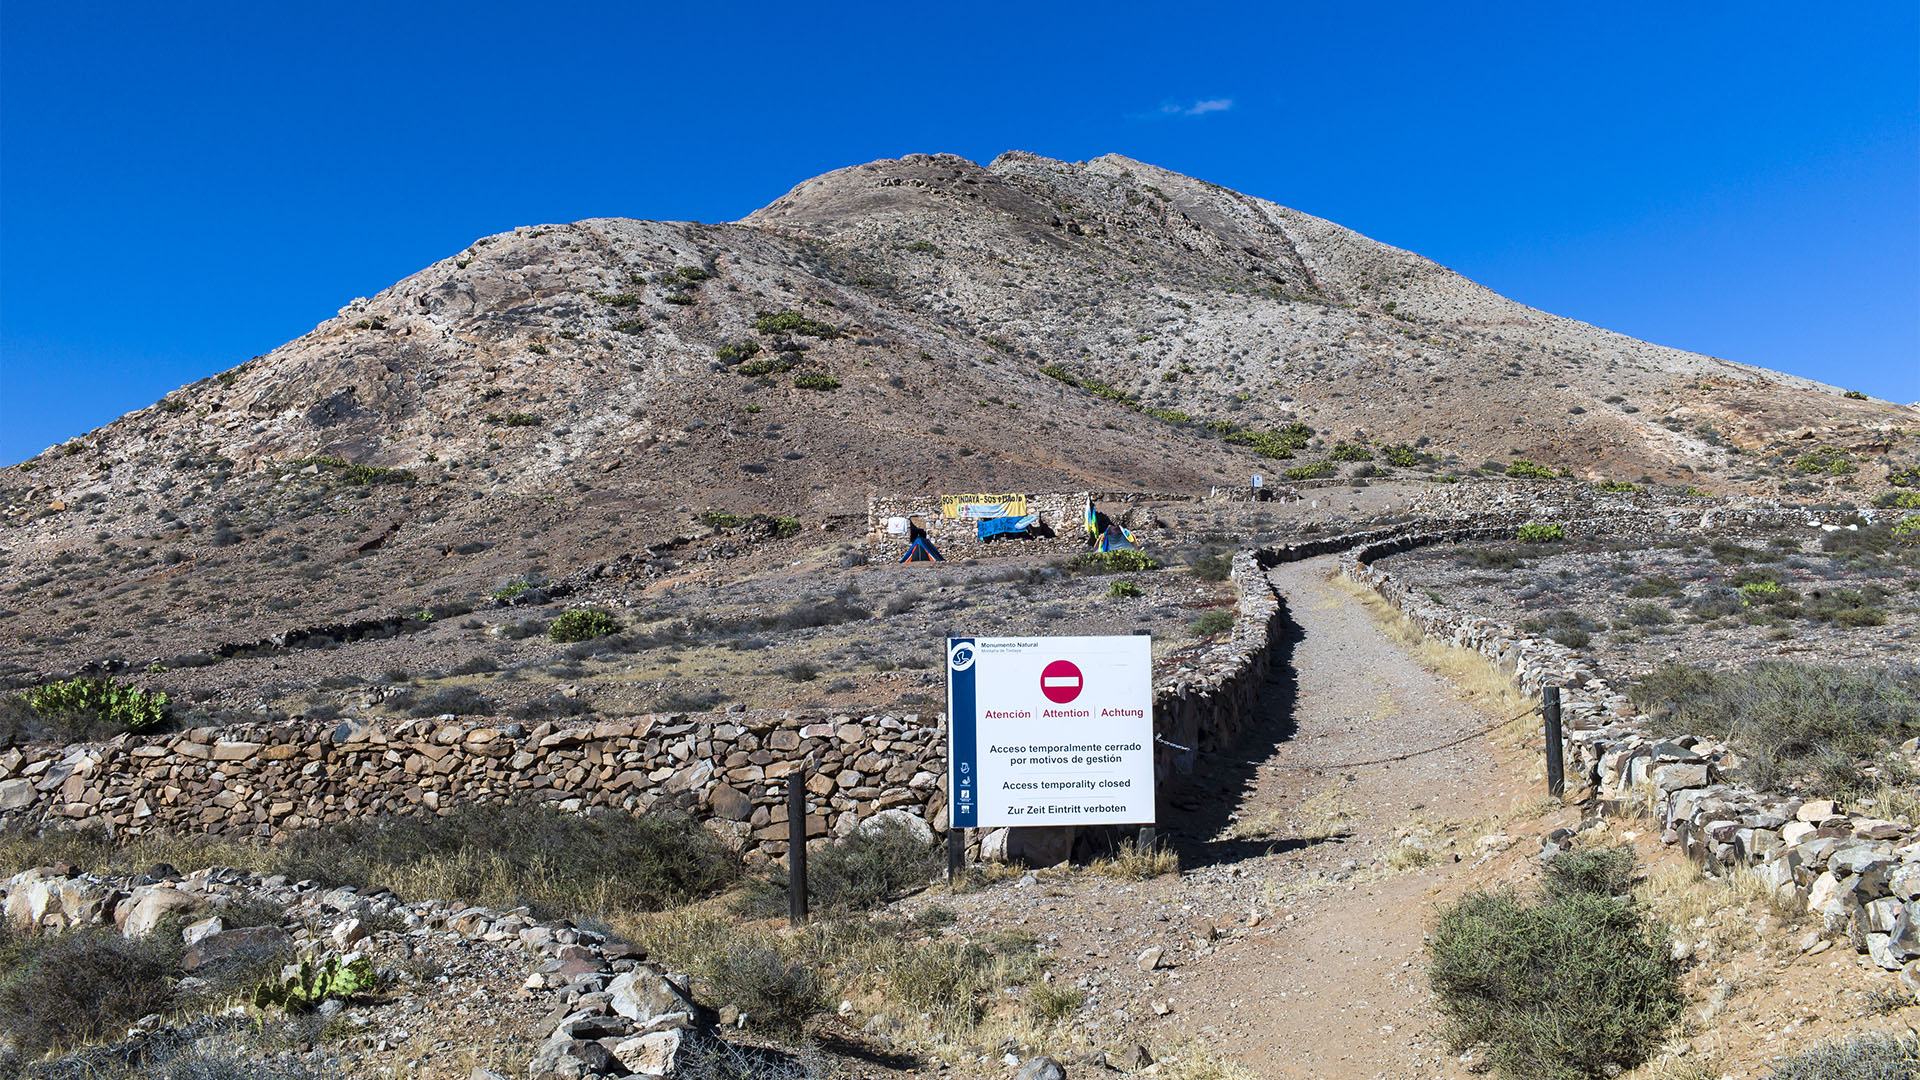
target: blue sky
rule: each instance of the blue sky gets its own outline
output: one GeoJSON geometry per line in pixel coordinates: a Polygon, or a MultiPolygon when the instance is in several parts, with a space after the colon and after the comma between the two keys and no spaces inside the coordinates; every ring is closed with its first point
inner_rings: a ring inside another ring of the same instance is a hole
{"type": "Polygon", "coordinates": [[[1823,379],[1901,401],[1920,400],[1920,16],[1915,5],[1368,5],[1349,14],[1285,5],[975,4],[110,5],[10,3],[0,10],[0,459],[11,463],[301,334],[353,297],[370,294],[479,237],[523,224],[611,216],[712,221],[738,218],[820,171],[915,151],[951,151],[982,162],[1009,148],[1076,160],[1114,151],[1281,202],[1428,256],[1520,301],[1653,341],[1823,379]]]}

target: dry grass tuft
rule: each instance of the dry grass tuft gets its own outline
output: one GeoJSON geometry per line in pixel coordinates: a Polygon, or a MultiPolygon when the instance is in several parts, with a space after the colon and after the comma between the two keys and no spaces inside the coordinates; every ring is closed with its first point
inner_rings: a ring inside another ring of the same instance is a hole
{"type": "Polygon", "coordinates": [[[1139,881],[1179,872],[1178,856],[1171,849],[1153,845],[1143,851],[1138,849],[1134,840],[1123,840],[1112,855],[1095,858],[1087,867],[1089,873],[1124,881],[1139,881]]]}

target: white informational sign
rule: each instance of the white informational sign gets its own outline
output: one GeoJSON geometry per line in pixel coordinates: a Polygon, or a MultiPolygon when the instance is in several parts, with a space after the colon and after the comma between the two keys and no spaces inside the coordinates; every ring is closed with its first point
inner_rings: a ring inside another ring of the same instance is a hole
{"type": "Polygon", "coordinates": [[[949,692],[949,760],[950,822],[956,827],[1122,824],[1152,824],[1155,820],[1151,641],[1147,635],[947,639],[949,692]]]}
{"type": "Polygon", "coordinates": [[[1263,487],[1263,478],[1262,474],[1251,474],[1251,487],[1255,489],[1259,489],[1263,487]]]}

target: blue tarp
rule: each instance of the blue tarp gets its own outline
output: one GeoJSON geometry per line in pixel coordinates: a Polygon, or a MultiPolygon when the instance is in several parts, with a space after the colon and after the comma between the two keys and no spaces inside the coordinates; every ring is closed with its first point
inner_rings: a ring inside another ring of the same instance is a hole
{"type": "Polygon", "coordinates": [[[1024,533],[1037,523],[1037,514],[1018,517],[1001,517],[982,519],[977,522],[978,539],[983,541],[995,536],[1024,533]]]}

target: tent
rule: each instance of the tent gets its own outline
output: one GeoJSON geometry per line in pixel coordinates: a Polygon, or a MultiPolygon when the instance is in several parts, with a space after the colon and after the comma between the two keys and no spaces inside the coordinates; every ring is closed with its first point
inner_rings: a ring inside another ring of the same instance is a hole
{"type": "Polygon", "coordinates": [[[914,538],[899,561],[903,563],[908,562],[933,562],[944,561],[942,557],[929,541],[924,536],[914,538]]]}
{"type": "Polygon", "coordinates": [[[1118,550],[1133,550],[1136,546],[1130,532],[1117,524],[1110,524],[1101,536],[1096,550],[1102,552],[1118,550]]]}

